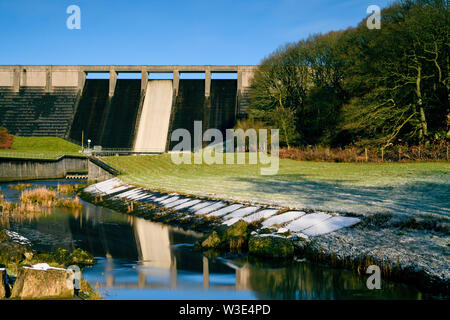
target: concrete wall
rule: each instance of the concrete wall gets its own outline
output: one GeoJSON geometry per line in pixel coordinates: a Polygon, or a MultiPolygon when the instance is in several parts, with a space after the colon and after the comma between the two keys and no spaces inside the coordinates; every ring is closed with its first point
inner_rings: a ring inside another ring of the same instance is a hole
{"type": "Polygon", "coordinates": [[[99,166],[91,161],[88,161],[88,181],[91,182],[98,182],[110,179],[115,177],[114,175],[99,166]]]}
{"type": "Polygon", "coordinates": [[[52,86],[56,86],[65,87],[70,86],[77,87],[79,84],[79,79],[80,73],[77,71],[53,71],[51,76],[52,82],[51,81],[52,86]]]}
{"type": "Polygon", "coordinates": [[[47,75],[46,71],[22,71],[20,77],[20,86],[41,87],[45,87],[47,82],[47,75]]]}
{"type": "Polygon", "coordinates": [[[142,112],[137,133],[136,143],[134,149],[136,151],[163,152],[165,151],[169,125],[169,121],[171,112],[173,91],[172,80],[151,80],[148,83],[142,112]]]}
{"type": "Polygon", "coordinates": [[[13,86],[13,79],[14,73],[9,71],[0,71],[0,86],[13,86]]]}
{"type": "Polygon", "coordinates": [[[254,71],[252,70],[244,70],[246,71],[242,71],[242,85],[241,83],[242,88],[247,88],[250,86],[251,82],[252,79],[254,75],[254,71]]]}
{"type": "Polygon", "coordinates": [[[43,179],[64,178],[69,172],[86,172],[88,169],[88,159],[81,157],[63,157],[58,160],[44,160],[26,159],[0,158],[0,181],[32,180],[35,179],[43,179]]]}

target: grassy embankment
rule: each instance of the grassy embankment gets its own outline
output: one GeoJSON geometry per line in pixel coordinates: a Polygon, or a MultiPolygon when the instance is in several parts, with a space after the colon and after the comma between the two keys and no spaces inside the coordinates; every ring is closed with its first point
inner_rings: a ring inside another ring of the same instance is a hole
{"type": "Polygon", "coordinates": [[[77,145],[60,138],[54,137],[24,137],[14,136],[12,149],[0,149],[0,157],[28,158],[47,159],[54,159],[64,155],[69,155],[80,156],[79,150],[81,150],[81,147],[77,145]]]}
{"type": "Polygon", "coordinates": [[[381,163],[375,164],[315,162],[300,161],[281,159],[278,174],[271,176],[261,176],[258,165],[189,165],[185,164],[177,165],[172,162],[170,154],[151,156],[104,157],[105,162],[122,172],[121,179],[126,182],[156,190],[202,195],[245,201],[255,201],[294,208],[303,208],[367,214],[380,212],[397,213],[406,213],[418,215],[431,215],[450,217],[450,164],[445,162],[381,163]]]}

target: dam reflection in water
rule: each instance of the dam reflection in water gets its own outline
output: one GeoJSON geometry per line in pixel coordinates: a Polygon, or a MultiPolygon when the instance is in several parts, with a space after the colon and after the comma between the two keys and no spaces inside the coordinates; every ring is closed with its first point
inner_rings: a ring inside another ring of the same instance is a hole
{"type": "Polygon", "coordinates": [[[420,294],[405,287],[386,282],[382,291],[372,291],[367,289],[364,277],[359,277],[350,271],[332,269],[303,262],[272,262],[249,258],[224,259],[220,257],[210,258],[192,250],[192,244],[200,235],[138,218],[129,217],[129,222],[133,229],[137,248],[138,262],[130,268],[123,261],[115,259],[109,255],[99,266],[104,265],[104,292],[114,298],[114,291],[121,291],[118,297],[124,298],[124,294],[128,292],[132,298],[175,299],[219,299],[223,298],[244,299],[322,299],[371,298],[420,298],[420,294]],[[141,290],[148,290],[146,294],[141,290]]]}
{"type": "Polygon", "coordinates": [[[229,266],[230,263],[210,262],[208,257],[204,256],[192,250],[193,240],[188,243],[174,243],[181,238],[186,237],[195,240],[201,236],[193,232],[188,232],[145,220],[140,218],[130,217],[130,223],[133,229],[136,243],[138,258],[137,264],[132,269],[137,275],[133,282],[130,277],[129,270],[121,270],[120,265],[124,263],[119,259],[119,269],[116,260],[108,252],[105,259],[99,264],[105,266],[105,280],[102,284],[107,288],[156,289],[175,289],[187,288],[196,290],[201,289],[233,290],[238,289],[247,290],[246,279],[247,268],[240,268],[233,265],[229,266]],[[210,275],[210,264],[214,264],[214,269],[219,269],[220,273],[210,275]]]}

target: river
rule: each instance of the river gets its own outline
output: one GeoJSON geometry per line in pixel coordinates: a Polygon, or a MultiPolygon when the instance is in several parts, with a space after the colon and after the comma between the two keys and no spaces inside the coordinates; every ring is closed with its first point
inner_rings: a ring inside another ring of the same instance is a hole
{"type": "MultiPolygon", "coordinates": [[[[193,249],[193,244],[200,238],[201,234],[184,230],[124,214],[83,201],[83,210],[63,209],[52,209],[47,213],[27,219],[0,216],[0,222],[3,227],[19,233],[30,240],[35,250],[52,251],[58,248],[74,249],[81,248],[90,252],[96,257],[97,265],[83,269],[82,275],[106,300],[115,299],[270,299],[422,299],[428,297],[415,289],[406,285],[383,280],[381,290],[369,290],[366,285],[367,275],[359,275],[354,272],[315,264],[301,259],[280,262],[270,261],[239,255],[205,256],[193,249]]],[[[0,184],[1,191],[7,200],[18,201],[20,191],[12,190],[8,184],[0,184]]],[[[37,186],[55,187],[59,184],[76,182],[64,180],[32,181],[37,186]]]]}

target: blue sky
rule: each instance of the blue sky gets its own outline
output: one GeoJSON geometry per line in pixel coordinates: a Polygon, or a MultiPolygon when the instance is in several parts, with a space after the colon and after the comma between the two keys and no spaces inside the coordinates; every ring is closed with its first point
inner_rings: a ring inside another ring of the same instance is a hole
{"type": "Polygon", "coordinates": [[[0,64],[145,64],[150,65],[181,64],[256,64],[282,44],[306,38],[309,34],[341,29],[355,25],[366,16],[366,9],[371,3],[384,8],[390,0],[192,0],[172,1],[134,0],[130,1],[104,0],[0,0],[0,64]],[[67,7],[74,4],[81,8],[81,30],[69,30],[66,26],[66,21],[69,16],[66,12],[67,7]]]}

